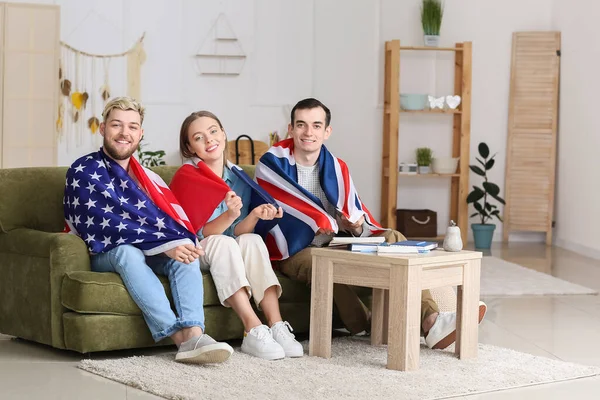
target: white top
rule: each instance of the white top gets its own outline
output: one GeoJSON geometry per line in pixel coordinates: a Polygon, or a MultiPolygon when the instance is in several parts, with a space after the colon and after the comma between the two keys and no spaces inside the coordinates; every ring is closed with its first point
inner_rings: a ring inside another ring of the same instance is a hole
{"type": "MultiPolygon", "coordinates": [[[[320,199],[327,213],[334,218],[336,217],[336,209],[328,200],[321,186],[319,176],[319,170],[317,164],[309,167],[303,166],[297,163],[298,184],[308,191],[310,193],[319,199],[320,199]]],[[[313,246],[321,247],[330,242],[334,235],[320,234],[315,236],[311,244],[313,246]]]]}

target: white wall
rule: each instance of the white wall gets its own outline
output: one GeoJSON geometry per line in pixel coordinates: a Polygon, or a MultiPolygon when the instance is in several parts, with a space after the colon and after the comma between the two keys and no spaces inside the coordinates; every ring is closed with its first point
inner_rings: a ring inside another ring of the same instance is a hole
{"type": "Polygon", "coordinates": [[[598,103],[597,98],[600,86],[600,44],[597,39],[597,18],[600,14],[600,4],[595,1],[585,1],[585,7],[574,7],[573,2],[565,0],[553,0],[553,28],[562,32],[562,43],[559,128],[556,210],[556,244],[600,259],[600,234],[597,229],[600,218],[600,160],[597,153],[600,148],[600,122],[597,117],[598,113],[598,103]]]}
{"type": "MultiPolygon", "coordinates": [[[[301,98],[315,95],[331,108],[333,133],[328,144],[334,153],[348,162],[362,198],[375,214],[379,216],[383,82],[383,49],[385,40],[400,39],[404,45],[422,45],[422,33],[419,20],[419,0],[357,0],[350,2],[342,0],[295,1],[291,0],[224,0],[219,2],[206,0],[57,0],[46,2],[60,4],[62,8],[62,39],[72,45],[90,52],[120,52],[127,48],[145,31],[145,47],[148,57],[142,68],[142,100],[148,110],[145,128],[150,147],[166,149],[170,164],[178,164],[177,141],[179,126],[187,114],[198,109],[208,109],[218,114],[231,138],[243,133],[267,142],[267,132],[277,129],[284,135],[290,107],[301,98]],[[213,22],[221,12],[225,13],[248,56],[242,74],[236,77],[203,76],[196,73],[192,56],[203,42],[213,22]]],[[[441,34],[443,47],[461,41],[473,41],[473,80],[471,146],[473,160],[479,141],[486,141],[493,152],[498,152],[497,164],[491,172],[491,180],[503,186],[510,65],[511,33],[520,30],[546,30],[551,28],[552,4],[544,0],[507,0],[500,2],[473,0],[447,0],[441,34]]],[[[443,95],[452,93],[453,69],[451,54],[402,53],[401,91],[443,95]]],[[[401,120],[400,160],[411,160],[416,147],[429,146],[439,155],[450,155],[451,119],[447,116],[403,116],[401,120]]],[[[401,181],[403,189],[399,194],[399,207],[430,208],[438,211],[439,231],[444,232],[448,214],[449,183],[444,181],[401,181]]],[[[79,155],[96,149],[98,145],[87,133],[81,146],[63,142],[59,152],[59,162],[66,166],[79,155]]],[[[114,85],[124,89],[125,80],[115,68],[114,85]]],[[[472,183],[479,182],[473,174],[472,183]]]]}

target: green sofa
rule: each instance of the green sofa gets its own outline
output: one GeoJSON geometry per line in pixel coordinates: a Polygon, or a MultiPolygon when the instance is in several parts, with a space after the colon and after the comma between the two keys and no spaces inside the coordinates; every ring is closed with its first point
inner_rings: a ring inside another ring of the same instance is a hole
{"type": "MultiPolygon", "coordinates": [[[[151,346],[155,345],[139,309],[128,293],[119,276],[114,273],[91,273],[89,256],[84,242],[75,235],[61,233],[64,226],[62,198],[67,167],[41,168],[0,169],[0,333],[82,353],[151,346]]],[[[213,282],[209,274],[204,274],[204,305],[207,333],[219,341],[242,338],[243,326],[233,311],[220,305],[213,282]]],[[[308,332],[310,291],[306,285],[279,276],[284,293],[280,300],[282,314],[298,332],[308,332]]],[[[158,167],[154,169],[166,182],[170,181],[177,167],[158,167]]],[[[161,277],[166,293],[171,296],[167,280],[161,277]]],[[[253,167],[246,167],[247,172],[253,175],[253,167]]],[[[170,338],[158,344],[171,344],[170,338]]]]}

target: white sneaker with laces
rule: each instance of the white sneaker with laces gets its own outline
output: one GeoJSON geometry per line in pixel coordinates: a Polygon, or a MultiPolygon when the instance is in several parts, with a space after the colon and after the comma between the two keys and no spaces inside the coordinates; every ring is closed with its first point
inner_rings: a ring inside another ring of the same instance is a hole
{"type": "Polygon", "coordinates": [[[281,345],[275,341],[269,328],[264,325],[260,325],[253,328],[248,332],[245,332],[241,348],[241,351],[245,353],[262,359],[271,360],[281,359],[285,358],[285,352],[281,345]]]}
{"type": "Polygon", "coordinates": [[[304,355],[302,346],[295,338],[291,325],[286,321],[281,321],[274,324],[271,328],[271,330],[274,340],[281,345],[285,352],[285,357],[301,357],[304,355]]]}

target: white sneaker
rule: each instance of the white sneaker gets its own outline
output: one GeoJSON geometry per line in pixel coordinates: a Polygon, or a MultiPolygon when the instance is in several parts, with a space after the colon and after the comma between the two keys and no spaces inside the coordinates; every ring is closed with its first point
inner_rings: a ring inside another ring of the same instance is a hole
{"type": "Polygon", "coordinates": [[[444,349],[456,341],[456,312],[439,312],[438,316],[425,338],[426,343],[429,348],[436,349],[444,349]]]}
{"type": "Polygon", "coordinates": [[[206,334],[202,334],[201,336],[194,337],[181,344],[175,358],[177,362],[202,364],[209,363],[220,363],[225,361],[230,357],[233,352],[233,348],[226,343],[216,342],[213,338],[206,334]]]}
{"type": "Polygon", "coordinates": [[[275,341],[281,345],[285,352],[285,357],[301,357],[304,355],[302,346],[295,338],[291,325],[286,321],[281,321],[274,324],[271,328],[272,335],[275,341]]]}
{"type": "Polygon", "coordinates": [[[285,358],[285,352],[281,345],[274,340],[270,329],[264,325],[260,325],[253,328],[248,332],[245,332],[241,348],[241,351],[245,353],[262,359],[271,360],[281,359],[285,358]]]}
{"type": "MultiPolygon", "coordinates": [[[[440,312],[434,324],[425,338],[427,346],[433,349],[444,349],[456,341],[456,312],[440,312]]],[[[487,306],[483,301],[479,301],[478,318],[478,323],[481,323],[487,311],[487,306]]]]}

